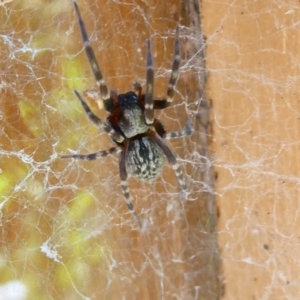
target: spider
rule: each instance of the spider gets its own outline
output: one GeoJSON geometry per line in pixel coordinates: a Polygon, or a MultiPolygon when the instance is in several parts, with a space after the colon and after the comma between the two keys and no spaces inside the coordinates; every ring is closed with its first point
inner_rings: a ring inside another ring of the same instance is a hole
{"type": "Polygon", "coordinates": [[[100,96],[103,102],[104,109],[109,112],[107,119],[103,121],[93,113],[82,97],[76,90],[74,91],[81,103],[89,119],[97,126],[108,134],[115,146],[107,150],[102,150],[94,153],[84,154],[65,155],[60,157],[87,160],[94,160],[105,157],[111,154],[119,153],[119,169],[121,182],[121,186],[128,209],[135,217],[142,228],[142,223],[132,204],[132,198],[129,191],[127,179],[129,175],[141,181],[150,181],[155,179],[160,173],[163,167],[165,155],[170,165],[172,166],[177,178],[182,192],[186,192],[186,183],[181,168],[177,162],[174,155],[164,140],[165,139],[181,138],[192,134],[192,122],[189,120],[183,130],[167,133],[163,125],[158,119],[154,118],[154,109],[160,110],[169,107],[173,101],[174,93],[174,88],[178,79],[179,73],[180,57],[179,34],[179,27],[176,28],[176,34],[174,56],[174,60],[166,98],[162,100],[157,100],[153,99],[153,88],[154,78],[153,63],[150,38],[146,42],[147,50],[146,91],[143,95],[141,86],[138,82],[134,84],[134,90],[123,94],[119,94],[114,90],[109,91],[90,43],[86,28],[81,16],[77,3],[73,1],[81,33],[86,54],[100,92],[100,96]]]}

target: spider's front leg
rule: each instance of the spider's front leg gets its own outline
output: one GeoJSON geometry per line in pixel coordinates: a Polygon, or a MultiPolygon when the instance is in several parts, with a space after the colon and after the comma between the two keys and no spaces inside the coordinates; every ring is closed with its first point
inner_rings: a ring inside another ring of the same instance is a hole
{"type": "Polygon", "coordinates": [[[76,2],[77,1],[73,1],[78,20],[79,25],[83,41],[86,54],[92,70],[98,86],[99,86],[100,91],[100,95],[101,97],[104,101],[109,99],[110,95],[105,81],[101,70],[95,55],[93,49],[90,44],[89,37],[83,20],[81,16],[79,8],[76,2]]]}
{"type": "Polygon", "coordinates": [[[151,49],[151,42],[149,38],[147,41],[147,62],[146,69],[147,67],[146,74],[146,82],[145,103],[145,118],[146,124],[151,125],[153,122],[154,115],[153,100],[154,78],[153,61],[151,49]]]}
{"type": "Polygon", "coordinates": [[[172,104],[174,96],[174,90],[179,77],[180,57],[179,29],[179,25],[176,28],[176,36],[174,44],[174,57],[171,74],[169,81],[167,92],[167,96],[166,99],[158,100],[153,100],[154,80],[153,62],[151,48],[150,40],[147,40],[147,65],[146,82],[145,105],[145,118],[147,124],[152,125],[154,118],[154,109],[159,109],[157,110],[163,109],[168,107],[172,104]]]}
{"type": "Polygon", "coordinates": [[[179,33],[179,26],[177,26],[176,29],[176,36],[174,44],[174,58],[171,75],[170,78],[167,93],[167,100],[166,98],[167,103],[171,104],[172,100],[173,102],[174,94],[174,89],[176,85],[179,76],[180,58],[180,52],[179,33]]]}
{"type": "Polygon", "coordinates": [[[98,127],[105,131],[110,137],[113,141],[114,142],[121,143],[124,141],[124,137],[120,134],[115,131],[108,123],[104,122],[98,117],[93,113],[87,104],[83,99],[79,93],[75,90],[75,93],[78,98],[80,101],[87,115],[92,122],[98,127]]]}

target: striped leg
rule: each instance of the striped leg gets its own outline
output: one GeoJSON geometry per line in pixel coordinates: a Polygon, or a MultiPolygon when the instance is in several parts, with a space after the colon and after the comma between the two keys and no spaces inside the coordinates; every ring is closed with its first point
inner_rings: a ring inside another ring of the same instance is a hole
{"type": "Polygon", "coordinates": [[[120,134],[115,131],[108,123],[104,122],[92,112],[87,104],[83,99],[79,93],[75,90],[75,93],[78,98],[80,101],[85,111],[89,118],[94,124],[102,129],[110,136],[112,140],[116,142],[121,143],[124,141],[124,137],[120,134]]]}
{"type": "Polygon", "coordinates": [[[179,26],[177,26],[176,29],[176,36],[174,44],[174,58],[171,75],[168,87],[167,94],[167,102],[170,103],[173,101],[174,95],[174,86],[175,88],[179,75],[180,57],[180,53],[179,34],[179,26]]]}
{"type": "Polygon", "coordinates": [[[129,210],[134,216],[137,220],[139,224],[139,225],[142,229],[142,223],[140,218],[136,212],[133,205],[132,201],[132,197],[129,191],[127,177],[128,177],[127,174],[125,157],[126,151],[127,148],[125,147],[122,151],[119,161],[119,168],[120,172],[121,186],[125,200],[126,203],[129,210]]]}
{"type": "Polygon", "coordinates": [[[151,125],[153,122],[154,112],[153,108],[154,78],[153,62],[151,50],[151,43],[149,38],[147,41],[147,64],[146,79],[146,83],[145,104],[145,118],[146,124],[151,125]]]}
{"type": "Polygon", "coordinates": [[[81,17],[81,15],[77,4],[76,1],[73,1],[76,12],[81,33],[84,45],[85,51],[91,67],[98,86],[99,86],[100,91],[100,95],[103,100],[105,100],[109,99],[110,95],[100,68],[96,58],[93,50],[90,44],[89,37],[84,23],[81,17]]]}
{"type": "MultiPolygon", "coordinates": [[[[172,69],[170,78],[168,86],[167,95],[166,99],[158,100],[153,100],[153,80],[148,85],[148,69],[149,71],[149,77],[153,75],[153,65],[151,51],[150,46],[150,42],[148,39],[147,44],[148,50],[147,55],[147,87],[151,88],[152,93],[150,102],[150,96],[151,95],[147,95],[147,91],[145,97],[146,97],[145,106],[148,110],[148,112],[144,112],[149,115],[148,119],[153,121],[153,109],[157,109],[159,110],[164,109],[170,106],[173,100],[174,96],[174,89],[176,85],[177,81],[179,77],[180,57],[179,29],[179,26],[177,26],[176,31],[176,36],[174,44],[174,57],[172,69]],[[149,99],[147,102],[147,97],[149,97],[149,99]],[[150,117],[152,114],[152,119],[150,117]],[[149,60],[148,58],[149,54],[149,60]]],[[[153,123],[148,123],[146,118],[147,125],[153,123]]]]}
{"type": "Polygon", "coordinates": [[[151,138],[153,138],[160,147],[166,156],[168,160],[169,164],[171,164],[174,171],[178,180],[180,187],[181,191],[185,193],[187,188],[186,183],[184,178],[183,173],[180,166],[177,162],[176,158],[166,143],[164,140],[162,140],[164,139],[154,132],[153,133],[151,136],[151,138]]]}
{"type": "Polygon", "coordinates": [[[186,137],[192,135],[193,131],[193,125],[192,120],[188,120],[184,129],[177,131],[170,132],[166,132],[166,131],[163,125],[158,119],[154,118],[154,120],[153,125],[156,131],[162,138],[169,139],[181,138],[186,137]]]}
{"type": "Polygon", "coordinates": [[[169,132],[165,134],[164,138],[167,139],[183,138],[184,137],[191,136],[194,130],[193,128],[193,124],[191,119],[189,120],[188,120],[184,129],[177,131],[169,132]]]}
{"type": "Polygon", "coordinates": [[[87,160],[89,161],[99,159],[107,156],[111,154],[115,154],[120,152],[122,150],[118,147],[113,147],[107,150],[102,150],[94,153],[84,154],[65,155],[61,156],[61,158],[70,158],[83,160],[87,160]]]}

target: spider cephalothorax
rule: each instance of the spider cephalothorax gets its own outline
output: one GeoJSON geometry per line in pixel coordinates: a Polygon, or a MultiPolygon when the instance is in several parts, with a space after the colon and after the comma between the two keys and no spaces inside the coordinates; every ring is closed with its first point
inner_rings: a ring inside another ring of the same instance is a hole
{"type": "Polygon", "coordinates": [[[177,162],[175,157],[166,143],[163,139],[181,138],[192,134],[192,126],[191,121],[188,121],[185,128],[179,131],[167,133],[162,124],[158,119],[154,118],[154,110],[158,110],[166,108],[170,106],[173,100],[174,94],[174,90],[179,74],[180,55],[179,38],[179,27],[177,27],[176,32],[174,59],[171,75],[167,92],[167,99],[155,100],[153,96],[154,73],[150,39],[147,42],[147,59],[146,82],[146,91],[143,95],[141,85],[135,82],[134,90],[118,95],[116,91],[112,90],[109,92],[93,50],[90,45],[88,35],[78,7],[76,2],[74,1],[75,8],[78,19],[86,53],[99,89],[104,108],[110,113],[104,122],[94,114],[78,92],[74,91],[90,120],[107,133],[116,145],[108,150],[102,150],[95,153],[85,154],[65,155],[61,158],[71,158],[87,160],[93,160],[104,157],[111,154],[120,153],[119,162],[119,166],[121,186],[128,208],[137,219],[141,227],[142,225],[141,221],[134,209],[131,196],[129,192],[127,180],[128,174],[142,181],[147,181],[155,179],[160,173],[163,167],[164,159],[164,155],[172,166],[178,179],[181,191],[185,192],[186,188],[186,184],[180,167],[177,162]]]}
{"type": "Polygon", "coordinates": [[[140,106],[140,102],[138,96],[132,91],[124,94],[120,94],[115,97],[117,97],[116,101],[113,101],[113,105],[108,102],[112,102],[111,98],[104,102],[104,106],[111,114],[107,119],[108,121],[115,130],[120,132],[125,138],[131,138],[139,134],[144,134],[149,129],[149,125],[145,123],[144,113],[144,109],[140,106]]]}

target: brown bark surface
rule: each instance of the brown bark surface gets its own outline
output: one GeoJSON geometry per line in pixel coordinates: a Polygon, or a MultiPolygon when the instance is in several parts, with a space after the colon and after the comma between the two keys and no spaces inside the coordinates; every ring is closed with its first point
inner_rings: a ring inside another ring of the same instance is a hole
{"type": "Polygon", "coordinates": [[[292,1],[246,1],[203,2],[203,29],[207,38],[207,48],[206,57],[208,73],[207,95],[213,104],[212,116],[213,120],[213,135],[212,154],[215,170],[218,176],[215,188],[220,215],[218,223],[218,236],[222,260],[225,289],[225,299],[276,299],[299,299],[299,227],[300,223],[299,206],[299,57],[299,20],[300,16],[299,3],[292,1]]]}

